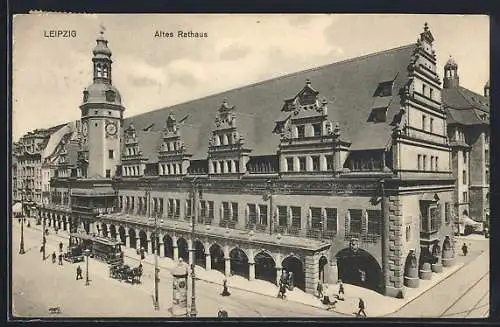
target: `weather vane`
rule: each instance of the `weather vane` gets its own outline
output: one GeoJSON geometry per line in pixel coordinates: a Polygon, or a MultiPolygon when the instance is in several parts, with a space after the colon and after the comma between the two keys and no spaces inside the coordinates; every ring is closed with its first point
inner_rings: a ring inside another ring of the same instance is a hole
{"type": "Polygon", "coordinates": [[[100,25],[100,34],[103,35],[106,29],[104,25],[103,24],[102,22],[100,25]]]}

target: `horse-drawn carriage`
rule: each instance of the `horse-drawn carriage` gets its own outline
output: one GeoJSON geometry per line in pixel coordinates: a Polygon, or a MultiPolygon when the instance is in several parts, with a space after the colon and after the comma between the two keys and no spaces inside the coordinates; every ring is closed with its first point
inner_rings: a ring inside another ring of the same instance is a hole
{"type": "Polygon", "coordinates": [[[132,268],[128,265],[126,265],[121,262],[110,263],[109,274],[110,277],[122,281],[130,282],[132,284],[141,283],[141,277],[143,272],[142,263],[137,267],[132,268]]]}

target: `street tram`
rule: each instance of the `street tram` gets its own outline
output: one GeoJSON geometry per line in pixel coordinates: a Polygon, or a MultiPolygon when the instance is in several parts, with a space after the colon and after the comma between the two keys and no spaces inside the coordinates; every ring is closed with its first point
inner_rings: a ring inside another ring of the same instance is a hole
{"type": "Polygon", "coordinates": [[[121,249],[121,242],[114,239],[105,237],[90,235],[82,233],[70,233],[70,249],[75,247],[79,249],[83,252],[84,249],[90,249],[91,253],[90,256],[97,259],[105,262],[109,264],[123,264],[123,253],[121,249]]]}

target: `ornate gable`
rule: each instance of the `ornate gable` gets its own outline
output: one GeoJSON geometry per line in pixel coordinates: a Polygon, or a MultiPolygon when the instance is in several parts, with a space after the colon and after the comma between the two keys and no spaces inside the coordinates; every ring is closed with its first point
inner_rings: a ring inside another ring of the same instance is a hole
{"type": "Polygon", "coordinates": [[[186,153],[185,145],[180,132],[182,125],[189,117],[188,114],[179,121],[177,121],[174,114],[170,112],[165,122],[165,125],[162,132],[162,143],[158,152],[159,156],[159,175],[177,175],[186,174],[189,166],[189,162],[191,155],[186,153]]]}
{"type": "Polygon", "coordinates": [[[246,164],[248,161],[248,156],[251,150],[244,147],[245,141],[238,128],[237,121],[236,107],[228,103],[227,99],[224,99],[216,114],[215,122],[215,128],[212,132],[212,136],[209,140],[208,158],[209,160],[209,173],[214,174],[224,174],[229,173],[238,174],[246,172],[246,164]]]}

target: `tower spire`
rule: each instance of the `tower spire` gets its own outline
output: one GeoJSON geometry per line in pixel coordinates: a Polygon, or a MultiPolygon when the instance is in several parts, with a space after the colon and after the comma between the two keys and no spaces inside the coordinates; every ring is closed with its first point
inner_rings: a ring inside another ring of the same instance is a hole
{"type": "Polygon", "coordinates": [[[104,33],[106,29],[104,25],[101,22],[99,30],[99,35],[96,40],[96,45],[93,50],[93,59],[92,59],[94,67],[94,83],[102,83],[111,84],[111,55],[112,55],[111,51],[108,47],[108,41],[104,38],[104,33]]]}

